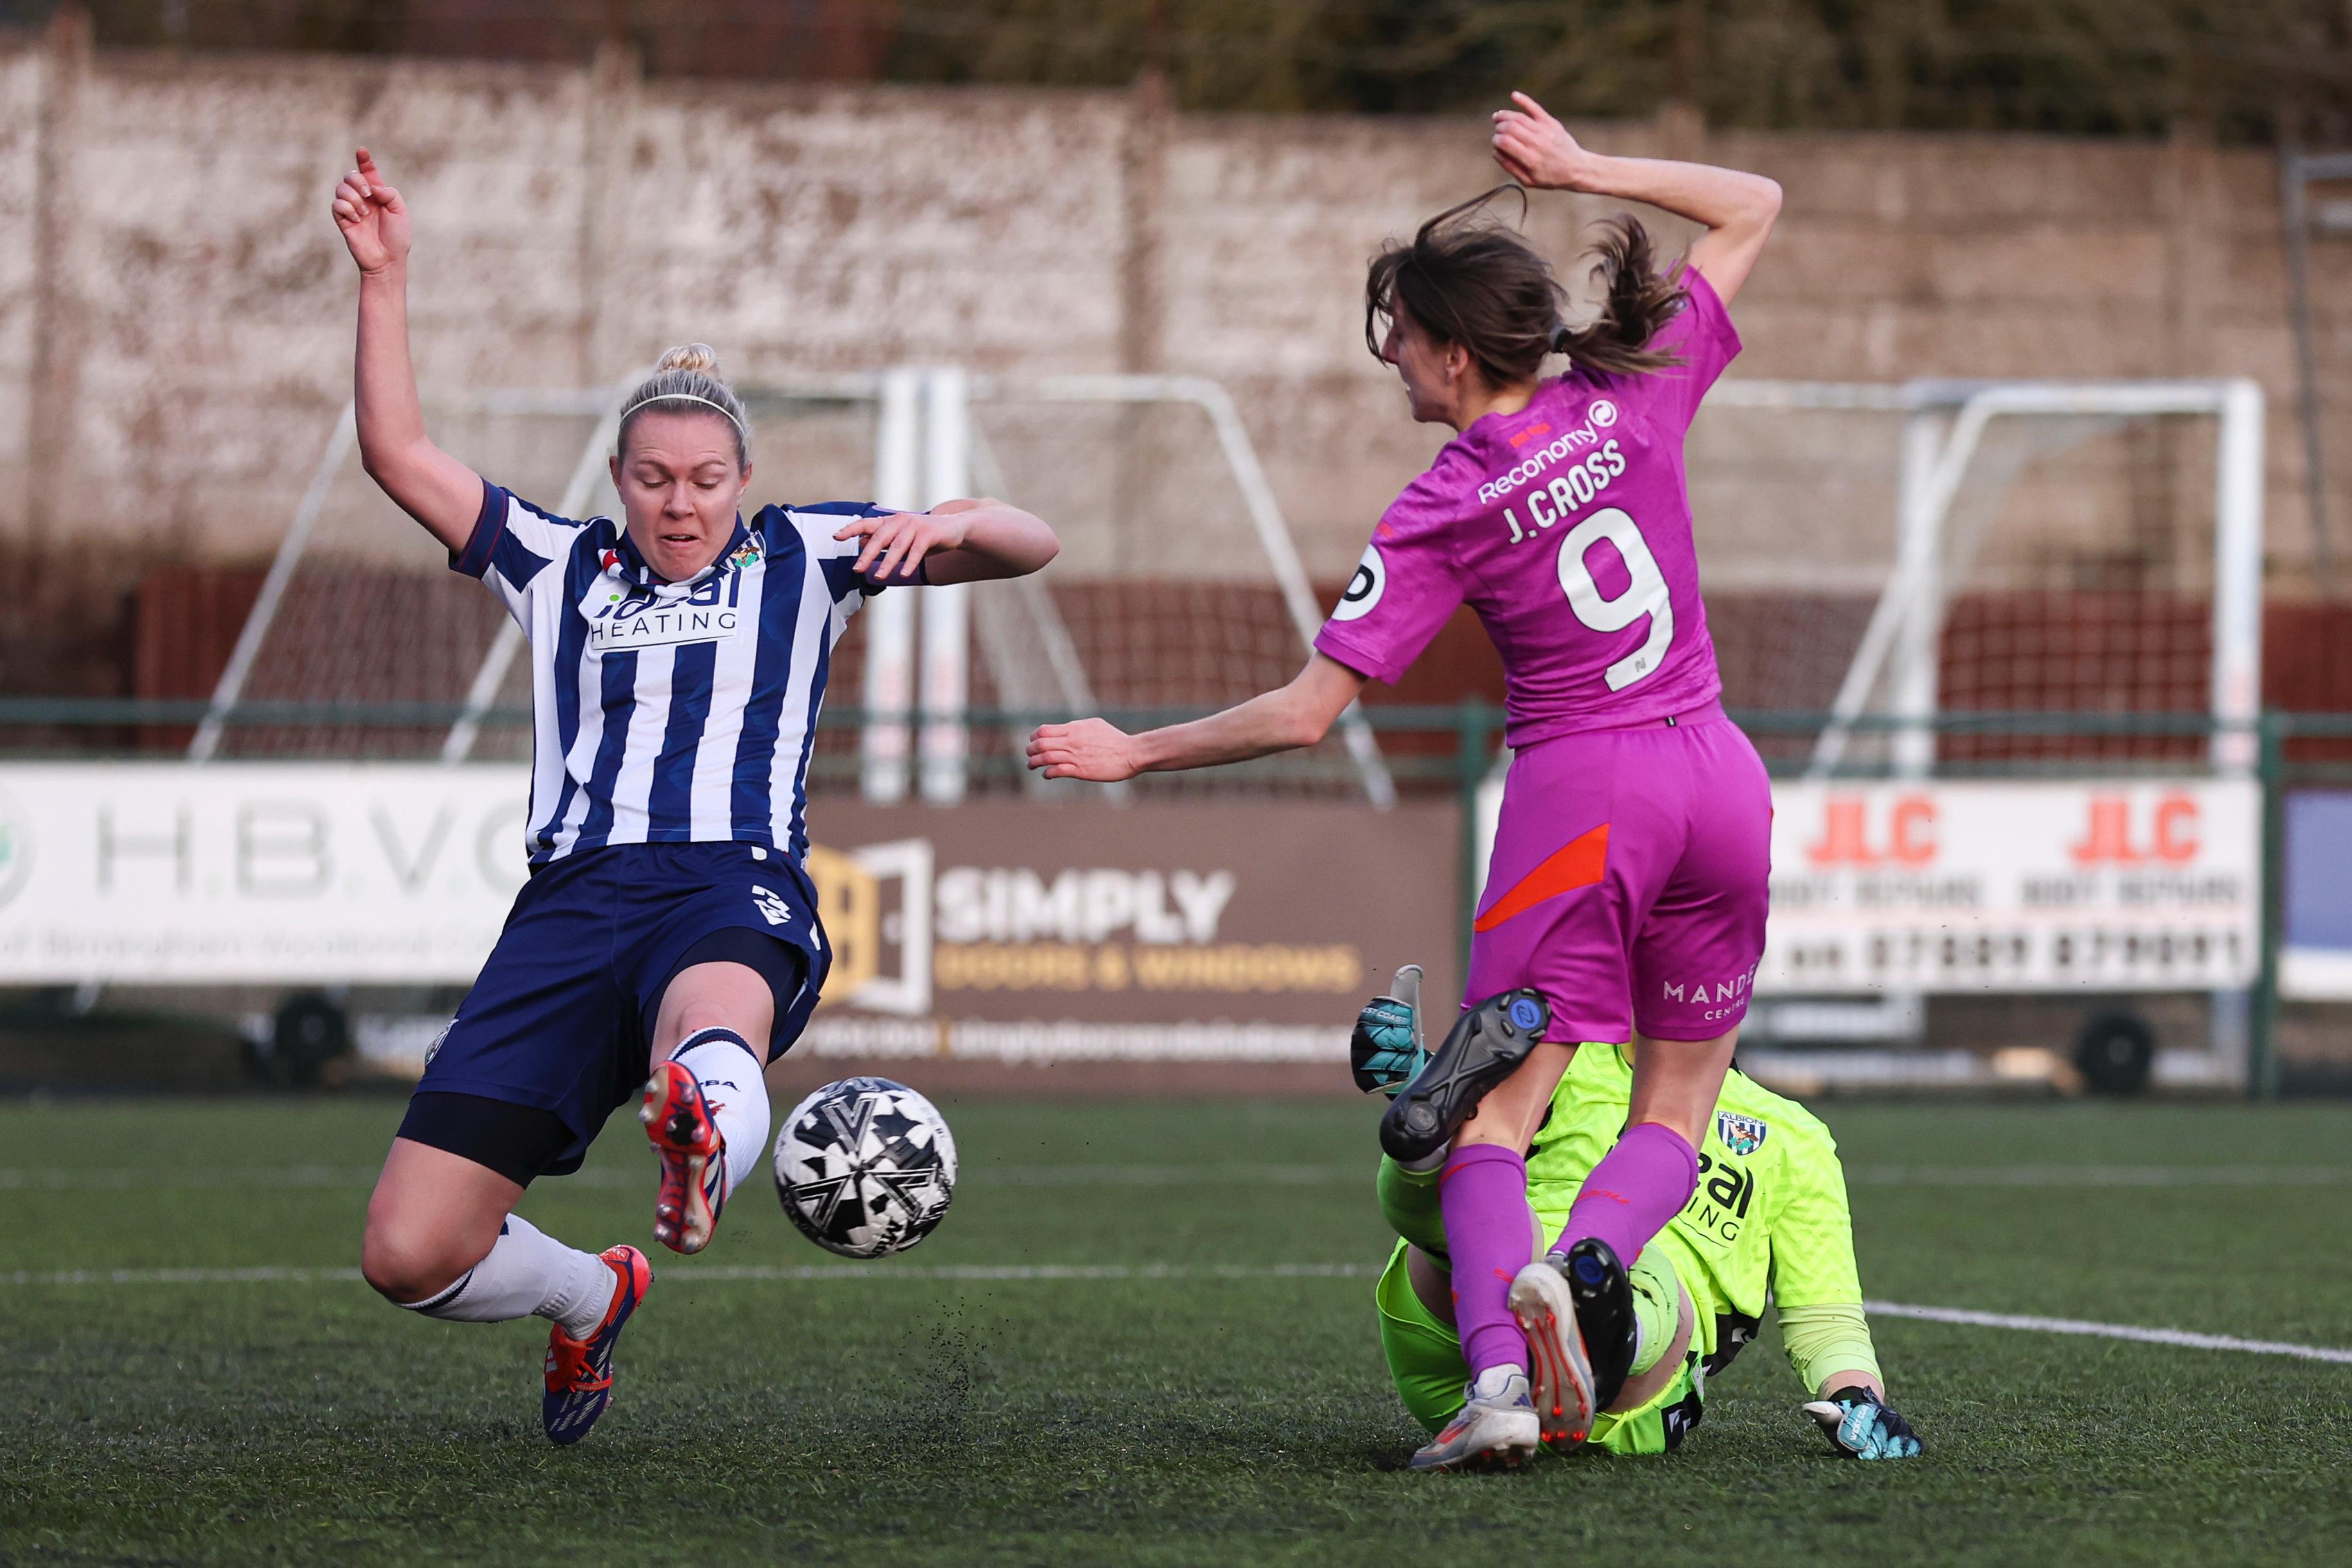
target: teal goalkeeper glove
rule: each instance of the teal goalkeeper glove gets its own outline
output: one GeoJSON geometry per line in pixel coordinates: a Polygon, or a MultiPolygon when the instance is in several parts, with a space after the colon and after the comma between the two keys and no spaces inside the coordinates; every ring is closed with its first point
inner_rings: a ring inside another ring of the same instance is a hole
{"type": "Polygon", "coordinates": [[[1890,1406],[1861,1385],[1851,1385],[1832,1392],[1821,1400],[1807,1403],[1801,1408],[1818,1422],[1839,1451],[1863,1460],[1894,1459],[1917,1458],[1923,1450],[1921,1441],[1905,1418],[1890,1406]]]}
{"type": "Polygon", "coordinates": [[[1364,1092],[1384,1092],[1392,1098],[1420,1068],[1426,1057],[1418,1041],[1413,1007],[1395,998],[1377,997],[1360,1012],[1350,1040],[1351,1068],[1356,1084],[1364,1092]]]}

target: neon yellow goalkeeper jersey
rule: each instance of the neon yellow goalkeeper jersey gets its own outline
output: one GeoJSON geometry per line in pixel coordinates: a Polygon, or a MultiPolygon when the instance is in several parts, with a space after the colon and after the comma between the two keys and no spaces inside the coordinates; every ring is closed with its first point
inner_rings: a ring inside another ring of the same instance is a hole
{"type": "MultiPolygon", "coordinates": [[[[1691,1201],[1653,1244],[1665,1247],[1697,1310],[1696,1337],[1710,1375],[1722,1369],[1755,1334],[1769,1295],[1782,1308],[1862,1301],[1843,1170],[1829,1129],[1804,1108],[1734,1071],[1727,1076],[1706,1136],[1698,1148],[1699,1183],[1691,1201]]],[[[1587,1043],[1577,1051],[1528,1159],[1530,1201],[1550,1233],[1557,1233],[1587,1173],[1618,1138],[1625,1124],[1632,1070],[1624,1048],[1587,1043]]]]}

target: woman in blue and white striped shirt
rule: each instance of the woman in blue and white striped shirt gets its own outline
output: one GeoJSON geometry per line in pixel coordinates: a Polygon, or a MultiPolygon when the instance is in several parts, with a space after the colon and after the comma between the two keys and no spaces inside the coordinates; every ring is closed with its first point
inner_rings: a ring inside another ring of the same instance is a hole
{"type": "Polygon", "coordinates": [[[449,548],[452,568],[489,586],[530,637],[533,675],[534,759],[528,843],[532,870],[490,958],[427,1066],[371,1199],[362,1268],[392,1301],[436,1317],[481,1322],[536,1314],[553,1320],[546,1364],[545,1431],[559,1444],[583,1438],[609,1400],[613,1343],[652,1281],[645,1255],[626,1244],[596,1255],[563,1246],[511,1212],[531,1178],[572,1172],[610,1112],[635,1096],[662,1166],[655,1235],[681,1253],[706,1246],[729,1191],[761,1159],[771,1113],[761,1072],[805,1027],[830,961],[806,873],[806,770],[832,647],[864,599],[886,586],[1024,575],[1048,563],[1058,544],[1041,520],[997,501],[956,501],[914,515],[855,502],[738,511],[752,472],[744,410],[703,345],[671,350],[625,403],[611,473],[627,520],[554,518],[475,474],[426,438],[405,333],[409,213],[363,149],[334,194],[333,214],[361,274],[355,404],[362,463],[387,495],[449,548]]]}

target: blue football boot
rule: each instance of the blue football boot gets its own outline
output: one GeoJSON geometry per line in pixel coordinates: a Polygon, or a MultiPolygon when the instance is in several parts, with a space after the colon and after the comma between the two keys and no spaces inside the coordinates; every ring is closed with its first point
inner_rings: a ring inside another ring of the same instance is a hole
{"type": "Polygon", "coordinates": [[[560,1323],[552,1324],[544,1368],[543,1427],[550,1440],[567,1447],[583,1439],[609,1404],[613,1375],[613,1352],[621,1332],[649,1290],[653,1276],[647,1258],[635,1247],[624,1244],[607,1249],[600,1257],[619,1276],[614,1296],[601,1323],[584,1341],[572,1338],[560,1323]]]}

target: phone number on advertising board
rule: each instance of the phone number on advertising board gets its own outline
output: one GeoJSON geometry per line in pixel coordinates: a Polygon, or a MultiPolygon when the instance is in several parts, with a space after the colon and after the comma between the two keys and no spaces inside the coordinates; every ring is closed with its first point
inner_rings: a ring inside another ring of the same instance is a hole
{"type": "Polygon", "coordinates": [[[2073,929],[1959,931],[1921,928],[1808,935],[1775,941],[1771,956],[1784,984],[1865,980],[1958,980],[1994,982],[2033,976],[2056,980],[2158,980],[2238,974],[2250,967],[2252,948],[2250,935],[2236,926],[2148,929],[2073,929]]]}

